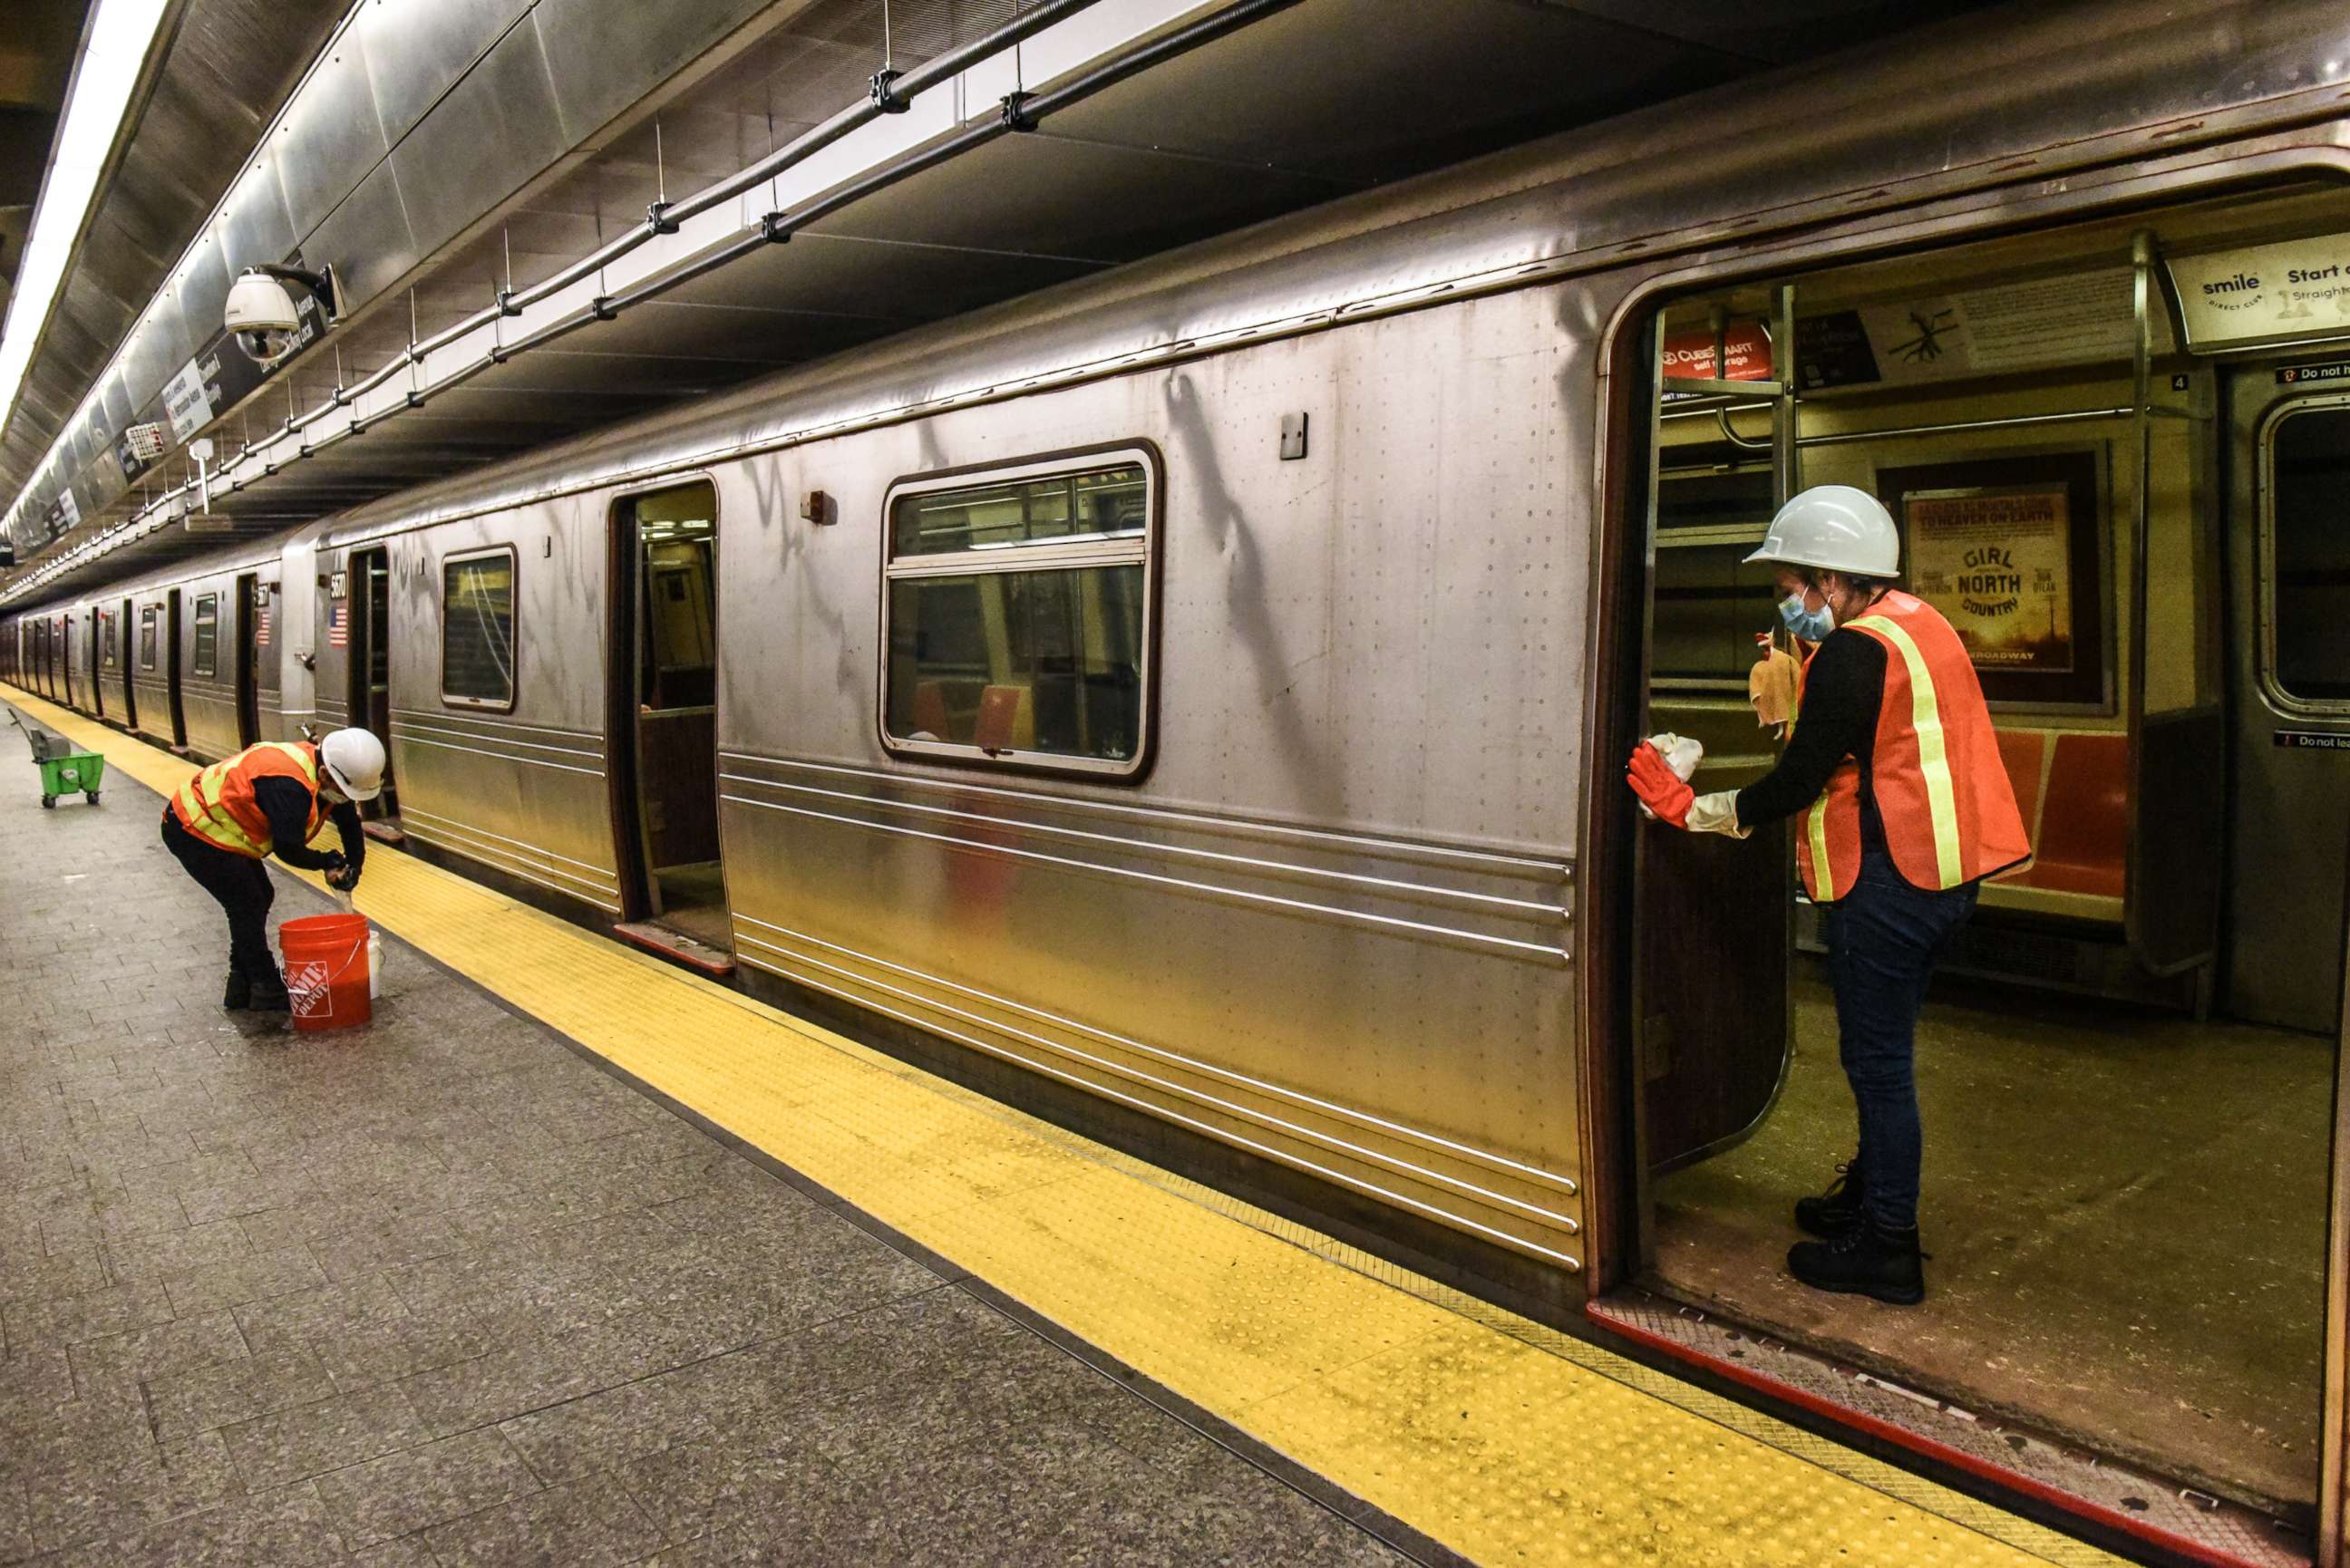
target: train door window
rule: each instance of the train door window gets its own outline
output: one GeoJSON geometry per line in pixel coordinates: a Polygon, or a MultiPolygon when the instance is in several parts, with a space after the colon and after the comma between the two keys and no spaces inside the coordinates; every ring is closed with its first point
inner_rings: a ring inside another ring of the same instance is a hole
{"type": "Polygon", "coordinates": [[[1158,507],[1155,453],[1130,447],[1082,459],[899,483],[887,502],[881,730],[891,751],[1123,776],[1137,775],[1147,758],[1153,520],[1158,507]]]}
{"type": "Polygon", "coordinates": [[[218,633],[218,594],[204,594],[197,597],[193,616],[192,673],[201,677],[217,679],[218,633]]]}
{"type": "MultiPolygon", "coordinates": [[[[389,741],[391,734],[390,673],[390,573],[388,551],[378,548],[350,553],[342,580],[344,598],[330,600],[331,637],[338,630],[347,644],[348,722],[389,741]]],[[[388,765],[380,794],[361,807],[362,815],[371,820],[398,817],[397,782],[388,765]]]]}
{"type": "Polygon", "coordinates": [[[446,559],[442,566],[442,696],[445,705],[512,711],[515,702],[515,582],[516,556],[511,546],[446,559]]]}
{"type": "Polygon", "coordinates": [[[2330,405],[2291,413],[2278,421],[2272,435],[2267,551],[2263,581],[2267,684],[2283,704],[2350,711],[2350,527],[2345,524],[2343,498],[2345,483],[2350,483],[2350,408],[2330,405]]]}
{"type": "Polygon", "coordinates": [[[117,618],[109,612],[100,612],[102,629],[102,659],[104,667],[111,670],[120,667],[119,645],[120,629],[117,618]]]}
{"type": "Polygon", "coordinates": [[[151,605],[140,610],[140,630],[139,668],[143,671],[155,670],[158,663],[158,608],[151,605]]]}

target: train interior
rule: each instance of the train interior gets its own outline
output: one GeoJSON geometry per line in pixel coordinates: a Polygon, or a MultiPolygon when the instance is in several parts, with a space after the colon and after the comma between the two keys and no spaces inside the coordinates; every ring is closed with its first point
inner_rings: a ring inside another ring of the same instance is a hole
{"type": "MultiPolygon", "coordinates": [[[[339,629],[347,643],[346,677],[348,683],[346,710],[352,723],[382,737],[392,734],[390,687],[390,571],[388,550],[379,547],[349,552],[344,582],[340,598],[329,593],[329,638],[339,629]]],[[[398,784],[396,771],[388,768],[380,796],[361,808],[370,834],[397,840],[398,784]]]]}
{"type": "Polygon", "coordinates": [[[1913,1309],[1806,1291],[1785,1273],[1794,1199],[1826,1188],[1856,1140],[1814,911],[1802,898],[1784,823],[1744,841],[1642,831],[1637,857],[1634,1036],[1646,1287],[1858,1370],[2305,1525],[2316,1498],[2324,1349],[2324,1266],[2342,1023],[2350,784],[2350,196],[2295,188],[1743,284],[1659,311],[1643,732],[1695,735],[1707,748],[1700,789],[1742,786],[1770,769],[1782,742],[1750,699],[1750,679],[1773,647],[1789,653],[1769,568],[1743,564],[1781,497],[1810,483],[1846,483],[1877,493],[1902,528],[1904,586],[1943,611],[1968,641],[2037,859],[1994,883],[1935,979],[1918,1040],[1929,1298],[1913,1309]]]}
{"type": "Polygon", "coordinates": [[[621,499],[611,513],[614,626],[608,648],[633,650],[633,657],[609,661],[613,753],[621,764],[611,773],[616,839],[623,847],[623,889],[628,915],[619,934],[714,973],[732,970],[733,936],[720,850],[716,732],[716,496],[712,483],[699,481],[621,499]]]}

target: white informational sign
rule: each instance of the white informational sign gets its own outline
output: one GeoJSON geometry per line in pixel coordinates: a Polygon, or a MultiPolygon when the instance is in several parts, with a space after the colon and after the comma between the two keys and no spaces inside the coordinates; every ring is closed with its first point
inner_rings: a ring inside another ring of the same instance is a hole
{"type": "Polygon", "coordinates": [[[1861,307],[1860,312],[1884,384],[1899,384],[2056,366],[2127,360],[2134,353],[2131,270],[2122,266],[1927,297],[1905,304],[1861,307]]]}
{"type": "Polygon", "coordinates": [[[81,520],[77,497],[69,487],[59,495],[57,504],[64,530],[78,526],[81,520]]]}
{"type": "Polygon", "coordinates": [[[2335,234],[2166,259],[2191,350],[2208,352],[2262,342],[2296,341],[2350,335],[2350,234],[2335,234]]]}
{"type": "Polygon", "coordinates": [[[166,414],[171,425],[174,441],[185,441],[212,420],[213,412],[199,361],[192,360],[176,373],[166,385],[163,395],[166,414]]]}

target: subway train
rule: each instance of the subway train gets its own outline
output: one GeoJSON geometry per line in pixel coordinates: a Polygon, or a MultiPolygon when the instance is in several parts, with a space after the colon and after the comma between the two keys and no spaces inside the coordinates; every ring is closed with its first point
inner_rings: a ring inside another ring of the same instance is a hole
{"type": "Polygon", "coordinates": [[[0,675],[192,760],[352,722],[388,736],[393,777],[373,833],[724,981],[774,993],[1490,1297],[1862,1429],[2151,1550],[2209,1561],[2336,1561],[2342,1545],[2345,1185],[2336,1171],[2350,781],[2350,20],[2324,5],[2113,5],[2022,16],[1972,55],[1882,53],[1864,83],[1824,67],[1638,113],[1067,285],[0,620],[0,675]],[[1930,1296],[1914,1314],[1803,1299],[1779,1270],[1791,1198],[1825,1184],[1852,1138],[1816,950],[1783,828],[1744,843],[1673,836],[1640,821],[1620,777],[1635,740],[1668,729],[1702,740],[1713,788],[1760,777],[1780,743],[1749,703],[1748,677],[1777,620],[1768,576],[1742,563],[1782,497],[1823,481],[1870,487],[1901,521],[1906,578],[1969,639],[2037,857],[1991,888],[1930,1002],[1921,1048],[1930,1296]],[[1863,1407],[1889,1386],[1916,1405],[2166,1480],[2168,1512],[2083,1495],[1863,1407]],[[1721,1325],[1829,1373],[1760,1375],[1702,1334],[1721,1325]]]}

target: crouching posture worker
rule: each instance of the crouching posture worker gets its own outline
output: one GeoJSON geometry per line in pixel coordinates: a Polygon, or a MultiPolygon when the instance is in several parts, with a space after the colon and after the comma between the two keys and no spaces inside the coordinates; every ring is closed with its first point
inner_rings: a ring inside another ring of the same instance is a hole
{"type": "Polygon", "coordinates": [[[381,742],[365,729],[342,729],[317,742],[262,742],[196,774],[173,797],[162,815],[161,841],[187,871],[226,911],[230,931],[230,970],[223,1005],[231,1010],[288,1011],[289,997],[267,938],[266,919],[275,892],[263,861],[271,855],[297,868],[324,870],[329,885],[347,891],[358,885],[366,842],[356,805],[379,795],[387,758],[381,742]],[[315,853],[307,846],[330,814],[341,836],[341,852],[315,853]]]}
{"type": "Polygon", "coordinates": [[[1679,828],[1745,836],[1753,827],[1801,814],[1794,844],[1803,887],[1822,913],[1845,1071],[1857,1107],[1858,1152],[1829,1190],[1795,1205],[1796,1224],[1821,1240],[1795,1244],[1787,1266],[1804,1285],[1911,1305],[1924,1297],[1918,1221],[1922,1136],[1913,1067],[1915,1028],[1935,958],[1975,908],[1980,882],[2029,860],[2027,837],[1970,658],[1953,627],[1929,604],[1889,585],[1898,569],[1898,539],[1888,512],[1865,491],[1828,484],[1799,493],[1774,517],[1762,547],[1746,559],[1774,566],[1785,617],[1804,619],[1823,639],[1802,670],[1791,736],[1774,771],[1747,789],[1698,795],[1646,742],[1632,753],[1629,784],[1658,818],[1679,828]]]}

